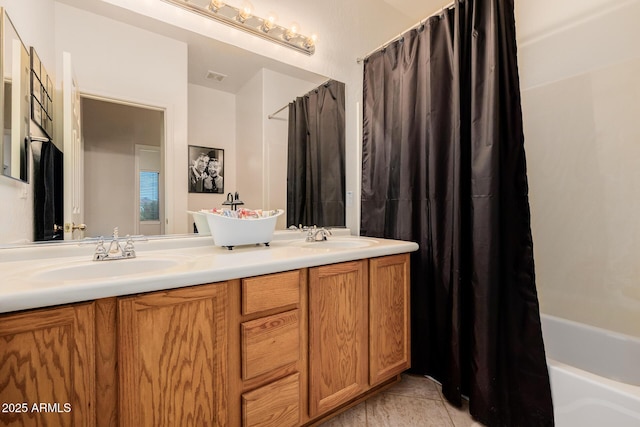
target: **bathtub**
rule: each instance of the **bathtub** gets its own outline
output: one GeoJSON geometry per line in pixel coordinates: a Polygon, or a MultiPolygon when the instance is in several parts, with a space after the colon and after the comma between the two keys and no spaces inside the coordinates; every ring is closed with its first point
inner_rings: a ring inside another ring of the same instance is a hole
{"type": "Polygon", "coordinates": [[[628,427],[640,427],[640,339],[556,317],[542,313],[541,318],[553,398],[556,427],[599,427],[603,426],[628,427]]]}

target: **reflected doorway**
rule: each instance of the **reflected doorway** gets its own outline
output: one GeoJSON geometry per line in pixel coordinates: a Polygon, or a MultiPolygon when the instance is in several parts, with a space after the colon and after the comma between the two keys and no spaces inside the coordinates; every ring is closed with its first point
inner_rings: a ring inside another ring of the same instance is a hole
{"type": "Polygon", "coordinates": [[[120,236],[142,234],[149,235],[164,234],[164,163],[162,158],[165,131],[164,110],[156,108],[101,98],[82,96],[81,101],[83,127],[82,132],[84,143],[84,220],[87,226],[85,236],[111,236],[116,226],[120,236]]]}

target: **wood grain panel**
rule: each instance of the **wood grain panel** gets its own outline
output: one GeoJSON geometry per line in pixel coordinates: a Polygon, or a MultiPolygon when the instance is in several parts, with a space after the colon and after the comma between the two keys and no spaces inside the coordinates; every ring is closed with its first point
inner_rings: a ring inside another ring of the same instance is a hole
{"type": "Polygon", "coordinates": [[[95,414],[94,303],[86,303],[0,316],[0,402],[13,403],[27,403],[27,413],[0,413],[0,425],[84,426],[95,426],[95,414]]]}
{"type": "Polygon", "coordinates": [[[370,305],[369,309],[370,373],[370,385],[376,385],[402,372],[410,367],[410,319],[409,315],[410,307],[409,254],[399,255],[370,259],[370,284],[369,291],[370,305]]]}
{"type": "Polygon", "coordinates": [[[120,417],[122,426],[223,426],[227,424],[227,317],[226,313],[227,283],[220,283],[120,299],[119,304],[120,417]]]}
{"type": "Polygon", "coordinates": [[[243,323],[241,327],[242,351],[242,369],[243,381],[252,378],[288,364],[297,362],[300,356],[299,311],[298,309],[243,323]]]}
{"type": "Polygon", "coordinates": [[[242,394],[243,427],[291,427],[298,426],[300,422],[301,397],[299,393],[300,385],[300,374],[296,373],[255,390],[242,394]]]}
{"type": "Polygon", "coordinates": [[[363,260],[313,268],[309,270],[309,403],[310,418],[332,409],[364,392],[368,387],[368,356],[368,332],[367,261],[363,260]]]}
{"type": "Polygon", "coordinates": [[[96,366],[96,411],[99,415],[96,419],[96,426],[101,427],[118,427],[118,421],[117,343],[117,298],[98,299],[95,303],[96,319],[96,344],[95,348],[96,366]]]}
{"type": "Polygon", "coordinates": [[[298,270],[287,272],[242,279],[242,314],[246,315],[299,303],[300,295],[300,279],[301,272],[298,270]]]}

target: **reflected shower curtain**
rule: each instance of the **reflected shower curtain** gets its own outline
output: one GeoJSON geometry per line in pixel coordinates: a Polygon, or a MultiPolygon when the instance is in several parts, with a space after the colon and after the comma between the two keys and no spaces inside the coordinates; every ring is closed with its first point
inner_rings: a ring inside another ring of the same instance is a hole
{"type": "Polygon", "coordinates": [[[420,250],[412,254],[412,371],[436,377],[442,384],[443,395],[451,402],[460,406],[462,394],[469,397],[470,413],[478,420],[490,426],[553,426],[553,409],[541,330],[535,281],[515,39],[513,0],[466,1],[406,33],[403,38],[367,58],[364,68],[362,211],[361,230],[362,235],[418,241],[420,250]]]}
{"type": "Polygon", "coordinates": [[[345,226],[345,172],[344,168],[345,138],[345,87],[343,83],[331,80],[289,104],[288,158],[287,173],[287,227],[292,225],[345,226]]]}

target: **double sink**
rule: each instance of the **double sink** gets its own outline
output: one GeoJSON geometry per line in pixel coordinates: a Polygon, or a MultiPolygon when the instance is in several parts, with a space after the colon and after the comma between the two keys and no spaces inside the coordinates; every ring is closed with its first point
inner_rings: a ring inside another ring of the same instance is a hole
{"type": "Polygon", "coordinates": [[[54,265],[38,268],[27,274],[30,279],[40,282],[49,281],[79,282],[127,276],[136,277],[153,274],[189,272],[197,258],[219,255],[225,257],[243,254],[245,257],[251,250],[284,251],[283,256],[293,248],[298,253],[302,248],[305,252],[314,253],[320,252],[329,253],[338,251],[362,249],[378,244],[378,240],[351,236],[340,236],[330,237],[326,240],[309,242],[298,238],[289,240],[277,240],[273,242],[270,248],[247,246],[236,249],[233,254],[223,249],[212,246],[198,253],[194,252],[187,254],[170,251],[138,251],[138,258],[109,261],[96,261],[75,258],[54,265]]]}

